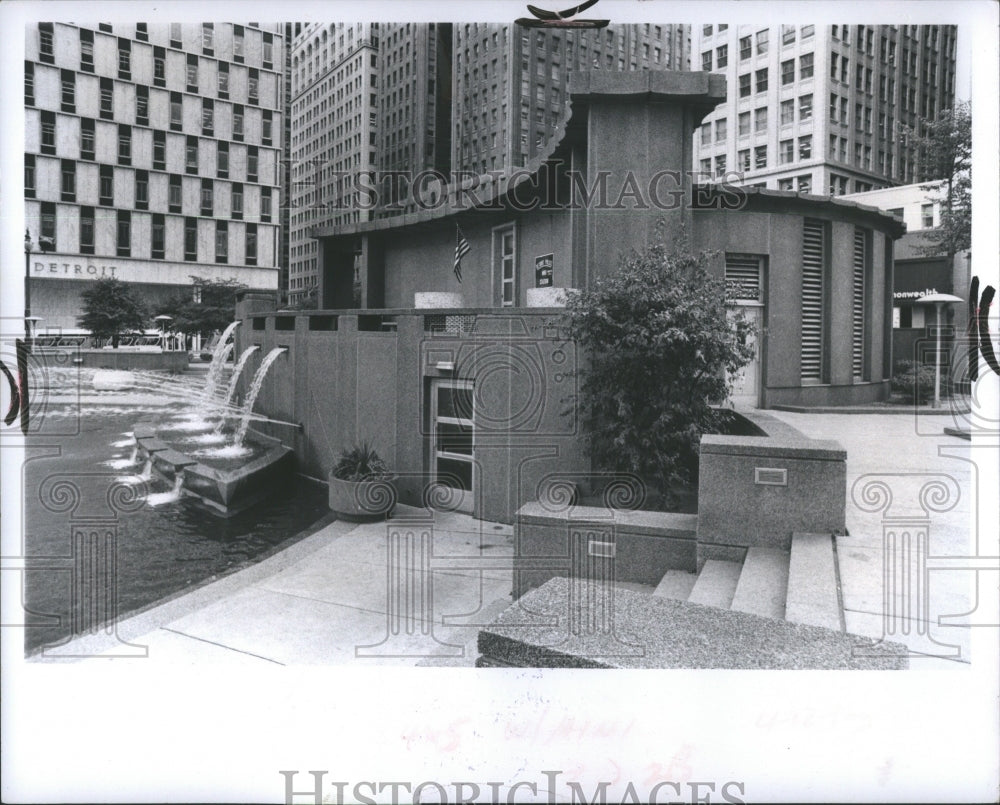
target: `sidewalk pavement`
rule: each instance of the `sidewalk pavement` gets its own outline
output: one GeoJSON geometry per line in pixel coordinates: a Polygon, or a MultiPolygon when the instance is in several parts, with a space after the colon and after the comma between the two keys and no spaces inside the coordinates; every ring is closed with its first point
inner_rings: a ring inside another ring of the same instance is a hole
{"type": "MultiPolygon", "coordinates": [[[[336,521],[259,563],[120,622],[115,633],[84,636],[32,660],[49,661],[52,654],[70,661],[96,657],[143,656],[162,663],[394,665],[475,665],[477,632],[511,603],[513,527],[474,519],[464,514],[434,512],[431,539],[420,535],[428,531],[425,510],[399,505],[391,522],[359,525],[336,521]],[[389,568],[422,567],[430,570],[431,587],[405,586],[406,572],[390,578],[389,568]],[[402,532],[401,540],[387,536],[393,529],[402,532]]],[[[929,572],[928,610],[890,619],[887,632],[883,615],[883,512],[854,487],[858,479],[873,473],[892,497],[888,517],[905,516],[928,529],[931,556],[962,557],[975,553],[970,517],[977,504],[968,442],[942,434],[942,419],[934,417],[930,426],[906,416],[770,413],[812,437],[839,440],[847,450],[847,535],[836,539],[848,632],[902,642],[933,659],[913,658],[910,668],[953,667],[969,662],[969,629],[937,624],[938,616],[970,613],[974,575],[967,570],[929,572]],[[945,511],[927,511],[921,504],[921,490],[928,481],[941,483],[922,499],[933,503],[935,490],[960,490],[957,500],[934,504],[945,511]]],[[[893,592],[890,613],[899,613],[901,597],[893,592]]]]}

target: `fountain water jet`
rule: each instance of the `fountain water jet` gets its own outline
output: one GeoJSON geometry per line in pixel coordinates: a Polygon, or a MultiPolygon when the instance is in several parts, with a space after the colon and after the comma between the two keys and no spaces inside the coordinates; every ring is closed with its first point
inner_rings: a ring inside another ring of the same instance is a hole
{"type": "Polygon", "coordinates": [[[229,341],[230,337],[241,322],[236,320],[228,325],[221,335],[213,353],[212,360],[209,367],[204,394],[205,399],[210,400],[214,398],[216,389],[226,360],[234,348],[233,342],[229,341]]]}
{"type": "Polygon", "coordinates": [[[278,356],[287,351],[287,347],[275,347],[266,355],[254,376],[251,386],[248,392],[241,419],[232,442],[233,446],[242,446],[249,426],[253,406],[259,393],[268,370],[278,356]]]}
{"type": "Polygon", "coordinates": [[[251,345],[244,350],[239,359],[233,371],[225,398],[226,405],[231,405],[239,379],[248,360],[252,353],[260,348],[256,345],[251,345]]]}

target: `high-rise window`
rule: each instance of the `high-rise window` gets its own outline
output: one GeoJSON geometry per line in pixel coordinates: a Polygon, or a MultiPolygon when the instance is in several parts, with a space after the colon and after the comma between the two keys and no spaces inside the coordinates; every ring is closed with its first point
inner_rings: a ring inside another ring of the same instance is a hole
{"type": "Polygon", "coordinates": [[[248,146],[247,155],[247,181],[254,182],[258,181],[258,147],[250,145],[252,146],[248,146]]]}
{"type": "Polygon", "coordinates": [[[215,259],[217,263],[228,263],[228,222],[219,220],[221,221],[216,221],[215,242],[215,259]]]}
{"type": "Polygon", "coordinates": [[[152,215],[151,234],[151,255],[152,259],[164,259],[165,255],[165,215],[158,213],[152,215]]]}
{"type": "Polygon", "coordinates": [[[54,63],[54,50],[53,43],[54,39],[52,23],[39,23],[39,58],[41,62],[52,64],[54,63]]]}
{"type": "Polygon", "coordinates": [[[793,161],[794,155],[794,148],[792,139],[784,140],[779,143],[779,160],[782,165],[793,161]]]}
{"type": "Polygon", "coordinates": [[[234,183],[231,190],[231,213],[233,218],[237,219],[241,219],[243,215],[243,188],[242,184],[234,183]]]}
{"type": "Polygon", "coordinates": [[[41,207],[40,236],[49,240],[52,244],[53,250],[57,250],[56,239],[57,235],[56,214],[56,205],[51,202],[42,202],[41,207]]]}
{"type": "Polygon", "coordinates": [[[257,68],[249,68],[248,87],[248,102],[255,105],[259,99],[259,76],[257,68]]]}
{"type": "Polygon", "coordinates": [[[136,29],[135,38],[139,41],[144,41],[148,42],[148,23],[136,23],[136,29]]]}
{"type": "Polygon", "coordinates": [[[751,153],[750,149],[743,149],[738,152],[737,159],[738,164],[737,166],[740,171],[747,171],[751,169],[751,153]]]}
{"type": "Polygon", "coordinates": [[[100,78],[100,117],[103,119],[114,120],[113,101],[114,97],[113,82],[110,78],[100,78]]]}
{"type": "Polygon", "coordinates": [[[95,156],[95,122],[91,119],[85,118],[81,118],[80,123],[81,139],[80,143],[81,159],[86,160],[94,160],[95,156]]]}
{"type": "Polygon", "coordinates": [[[706,123],[701,126],[701,145],[706,146],[711,143],[711,123],[706,123]]]}
{"type": "Polygon", "coordinates": [[[131,127],[127,125],[119,125],[118,130],[118,162],[122,165],[131,165],[131,127]]]}
{"type": "Polygon", "coordinates": [[[213,180],[204,178],[203,177],[201,187],[201,215],[209,217],[214,214],[213,191],[213,180]]]}
{"type": "Polygon", "coordinates": [[[170,46],[174,48],[182,48],[182,29],[180,23],[171,23],[169,36],[170,38],[170,46]]]}
{"type": "Polygon", "coordinates": [[[764,68],[756,71],[755,76],[756,85],[755,89],[756,93],[766,92],[768,88],[768,68],[764,68]]]}
{"type": "Polygon", "coordinates": [[[757,56],[768,53],[769,43],[769,29],[764,29],[756,33],[756,38],[757,56]]]}
{"type": "Polygon", "coordinates": [[[262,222],[270,222],[272,214],[272,204],[271,187],[261,187],[260,208],[260,217],[262,222]]]}
{"type": "Polygon", "coordinates": [[[25,154],[24,161],[24,176],[25,194],[27,198],[35,198],[36,182],[35,159],[35,154],[25,154]]]}
{"type": "Polygon", "coordinates": [[[65,202],[74,202],[76,199],[76,180],[75,161],[71,160],[61,160],[61,200],[65,202]]]}
{"type": "Polygon", "coordinates": [[[716,64],[717,68],[725,68],[728,64],[728,45],[721,45],[716,50],[716,64]]]}
{"type": "Polygon", "coordinates": [[[102,207],[110,207],[114,206],[115,200],[115,169],[110,165],[101,165],[100,172],[100,182],[99,186],[100,196],[100,202],[102,207]]]}
{"type": "Polygon", "coordinates": [[[131,43],[129,39],[120,38],[118,41],[118,77],[127,80],[131,80],[131,43]]]}
{"type": "Polygon", "coordinates": [[[228,99],[229,95],[229,74],[228,63],[224,62],[218,62],[218,94],[221,99],[228,99]]]}
{"type": "Polygon", "coordinates": [[[263,33],[263,48],[262,57],[263,67],[266,69],[273,69],[273,39],[271,33],[263,33]]]}
{"type": "Polygon", "coordinates": [[[168,208],[171,213],[182,213],[182,177],[172,173],[169,178],[168,197],[168,208]]]}
{"type": "Polygon", "coordinates": [[[799,117],[800,121],[805,121],[812,118],[812,102],[813,98],[812,94],[808,94],[799,97],[799,117]]]}
{"type": "Polygon", "coordinates": [[[182,95],[178,92],[170,92],[170,129],[173,131],[182,131],[182,95]]]}
{"type": "Polygon", "coordinates": [[[79,31],[80,39],[80,50],[81,56],[80,67],[81,71],[94,73],[94,48],[93,31],[81,28],[79,31]]]}
{"type": "Polygon", "coordinates": [[[711,71],[713,66],[713,54],[711,50],[709,50],[702,53],[702,71],[711,71]]]}
{"type": "Polygon", "coordinates": [[[245,259],[245,263],[252,266],[257,264],[257,224],[249,223],[246,228],[245,259]]]}
{"type": "Polygon", "coordinates": [[[204,98],[202,102],[203,103],[202,116],[202,134],[206,136],[212,136],[214,131],[214,103],[212,99],[208,98],[204,98]]]}
{"type": "Polygon", "coordinates": [[[781,25],[782,46],[786,46],[794,43],[796,38],[796,29],[794,25],[781,25]]]}
{"type": "Polygon", "coordinates": [[[127,257],[131,256],[131,213],[127,210],[117,210],[117,249],[116,254],[120,257],[127,257]]]}
{"type": "Polygon", "coordinates": [[[214,56],[214,27],[212,23],[203,23],[202,38],[203,54],[207,56],[214,56]]]}
{"type": "Polygon", "coordinates": [[[265,145],[272,145],[272,110],[264,110],[262,118],[262,143],[265,145]]]}
{"type": "Polygon", "coordinates": [[[806,135],[798,138],[798,154],[800,160],[805,160],[811,158],[812,154],[812,135],[806,135]]]}
{"type": "Polygon", "coordinates": [[[80,250],[81,254],[94,255],[95,236],[94,207],[80,207],[80,250]]]}
{"type": "Polygon", "coordinates": [[[186,83],[188,92],[197,93],[199,90],[198,67],[199,69],[198,56],[194,54],[188,54],[186,66],[186,83]]]}
{"type": "Polygon", "coordinates": [[[752,39],[750,36],[746,36],[739,39],[740,57],[741,61],[749,59],[752,54],[752,39]]]}
{"type": "Polygon", "coordinates": [[[186,172],[189,174],[197,174],[198,170],[198,139],[193,136],[186,137],[185,160],[186,172]]]}
{"type": "Polygon", "coordinates": [[[725,141],[727,134],[727,120],[723,118],[715,121],[715,138],[716,142],[720,142],[725,141]]]}
{"type": "Polygon", "coordinates": [[[738,116],[738,135],[743,136],[750,134],[750,112],[741,112],[738,116]]]}
{"type": "Polygon", "coordinates": [[[184,249],[185,255],[184,259],[187,261],[195,261],[198,259],[197,248],[198,244],[197,229],[197,218],[185,218],[184,229],[184,249]]]}
{"type": "Polygon", "coordinates": [[[751,76],[748,72],[740,75],[738,78],[739,86],[739,97],[749,97],[751,94],[751,76]]]}
{"type": "Polygon", "coordinates": [[[165,74],[165,49],[161,47],[154,47],[153,78],[154,87],[166,87],[165,74]]]}
{"type": "Polygon", "coordinates": [[[767,145],[762,145],[754,148],[754,165],[755,169],[762,169],[767,167],[767,145]]]}
{"type": "Polygon", "coordinates": [[[760,107],[754,111],[754,128],[755,132],[763,132],[767,130],[768,124],[768,111],[767,107],[760,107]]]}
{"type": "Polygon", "coordinates": [[[241,63],[244,61],[245,52],[244,43],[244,30],[242,26],[236,25],[234,27],[233,38],[233,49],[234,61],[241,63]]]}
{"type": "Polygon", "coordinates": [[[149,203],[149,176],[147,170],[137,170],[135,173],[135,201],[136,209],[141,210],[147,210],[149,203]]]}
{"type": "Polygon", "coordinates": [[[228,178],[229,174],[229,146],[228,142],[222,141],[218,141],[217,146],[217,174],[219,178],[228,178]]]}
{"type": "Polygon", "coordinates": [[[804,80],[813,77],[814,71],[814,54],[808,53],[809,54],[804,54],[799,57],[800,80],[804,80]]]}
{"type": "Polygon", "coordinates": [[[71,113],[75,113],[75,91],[76,85],[74,72],[70,70],[61,70],[60,74],[61,82],[61,111],[71,113]]]}
{"type": "Polygon", "coordinates": [[[781,84],[784,86],[794,82],[795,74],[795,67],[794,58],[781,62],[781,84]]]}
{"type": "Polygon", "coordinates": [[[153,131],[153,168],[157,170],[166,170],[166,135],[164,131],[159,129],[153,131]]]}
{"type": "Polygon", "coordinates": [[[148,125],[149,97],[149,88],[144,85],[136,85],[136,121],[137,125],[148,125]]]}
{"type": "Polygon", "coordinates": [[[24,90],[25,100],[24,102],[26,106],[33,106],[35,102],[34,95],[35,84],[34,79],[34,63],[29,61],[24,61],[24,90]]]}
{"type": "Polygon", "coordinates": [[[232,130],[233,139],[239,141],[243,141],[244,131],[244,111],[243,106],[237,104],[233,107],[232,130]]]}
{"type": "Polygon", "coordinates": [[[56,151],[56,120],[55,113],[50,111],[41,111],[41,154],[55,155],[56,151]]]}
{"type": "Polygon", "coordinates": [[[794,122],[794,100],[789,99],[781,102],[779,107],[780,111],[780,124],[784,126],[794,122]]]}

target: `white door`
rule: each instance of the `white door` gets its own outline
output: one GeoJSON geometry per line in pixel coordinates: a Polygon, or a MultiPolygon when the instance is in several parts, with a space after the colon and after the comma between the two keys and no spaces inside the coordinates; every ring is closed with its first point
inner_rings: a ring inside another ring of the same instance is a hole
{"type": "Polygon", "coordinates": [[[431,388],[432,404],[432,431],[431,472],[436,482],[451,489],[453,494],[458,496],[457,510],[469,513],[473,511],[473,487],[475,473],[474,460],[473,385],[472,381],[448,379],[433,379],[431,388]]]}
{"type": "Polygon", "coordinates": [[[730,306],[727,313],[731,316],[736,316],[740,310],[751,324],[752,330],[749,338],[754,350],[753,358],[746,366],[730,378],[733,382],[732,392],[730,396],[730,402],[739,407],[755,408],[759,406],[760,392],[760,333],[763,318],[762,314],[763,306],[743,304],[730,306]]]}

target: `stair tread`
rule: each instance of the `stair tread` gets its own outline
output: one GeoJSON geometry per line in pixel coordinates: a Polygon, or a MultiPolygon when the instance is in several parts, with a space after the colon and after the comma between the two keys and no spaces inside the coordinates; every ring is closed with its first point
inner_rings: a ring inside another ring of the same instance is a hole
{"type": "Polygon", "coordinates": [[[690,571],[671,569],[666,572],[654,591],[652,595],[684,601],[688,599],[697,579],[697,574],[690,571]]]}
{"type": "Polygon", "coordinates": [[[836,563],[832,535],[827,533],[808,533],[800,532],[792,535],[785,613],[786,621],[844,631],[837,585],[836,563]]]}
{"type": "Polygon", "coordinates": [[[742,563],[736,562],[710,559],[706,561],[700,573],[688,598],[690,602],[727,609],[731,605],[742,567],[742,563]]]}
{"type": "Polygon", "coordinates": [[[762,547],[749,547],[730,608],[734,610],[779,619],[784,619],[790,557],[789,552],[778,549],[762,547]]]}

